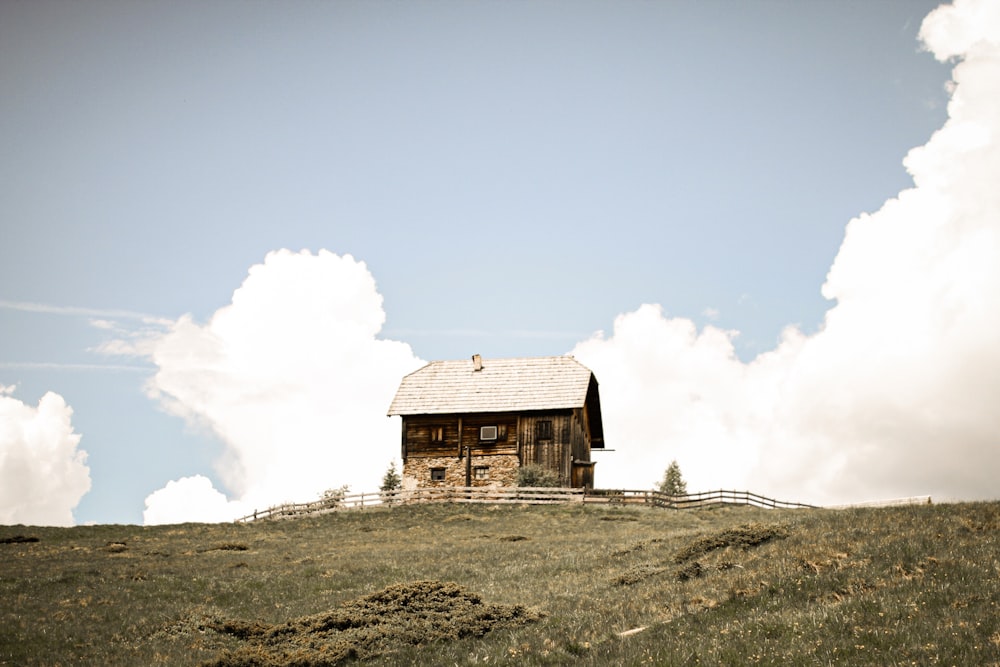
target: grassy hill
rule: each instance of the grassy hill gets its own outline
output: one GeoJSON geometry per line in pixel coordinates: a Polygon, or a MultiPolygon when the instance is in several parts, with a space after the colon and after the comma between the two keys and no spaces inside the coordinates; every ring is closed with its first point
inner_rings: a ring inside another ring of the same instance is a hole
{"type": "Polygon", "coordinates": [[[677,511],[640,507],[427,505],[344,512],[306,519],[248,524],[50,528],[0,526],[0,665],[211,664],[215,665],[336,664],[356,658],[375,664],[465,665],[470,664],[765,664],[1000,665],[1000,502],[852,510],[768,510],[729,508],[677,511]]]}

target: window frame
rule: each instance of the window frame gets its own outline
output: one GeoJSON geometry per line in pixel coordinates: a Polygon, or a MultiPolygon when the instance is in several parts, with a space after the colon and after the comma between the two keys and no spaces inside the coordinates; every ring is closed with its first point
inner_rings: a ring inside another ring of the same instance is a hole
{"type": "Polygon", "coordinates": [[[437,481],[446,481],[446,468],[440,467],[431,467],[430,470],[430,481],[434,482],[437,481]]]}
{"type": "Polygon", "coordinates": [[[487,425],[485,426],[480,426],[480,433],[479,438],[480,442],[497,442],[499,439],[499,429],[497,425],[487,425]],[[486,437],[485,434],[487,429],[492,429],[492,437],[486,437]]]}

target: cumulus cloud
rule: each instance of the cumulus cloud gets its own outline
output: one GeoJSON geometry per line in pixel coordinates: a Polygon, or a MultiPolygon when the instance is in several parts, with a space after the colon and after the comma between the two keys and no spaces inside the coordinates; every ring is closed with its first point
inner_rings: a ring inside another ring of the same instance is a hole
{"type": "Polygon", "coordinates": [[[997,495],[995,475],[1000,468],[1000,412],[994,404],[1000,393],[1000,261],[1000,7],[995,3],[971,0],[937,9],[924,20],[920,36],[938,60],[958,59],[952,78],[948,120],[926,145],[912,150],[903,161],[916,185],[887,202],[879,211],[852,219],[822,291],[834,302],[820,331],[809,337],[790,327],[777,348],[746,364],[734,357],[731,333],[708,327],[698,331],[689,320],[666,317],[658,307],[646,306],[617,318],[612,336],[598,335],[578,345],[573,353],[596,372],[601,381],[607,433],[622,451],[603,468],[601,484],[649,486],[651,465],[662,470],[676,457],[693,488],[740,487],[815,502],[840,502],[928,493],[946,498],[991,498],[997,495]]]}
{"type": "Polygon", "coordinates": [[[146,523],[226,519],[280,502],[307,500],[346,483],[358,491],[375,489],[389,461],[398,456],[399,423],[384,416],[401,377],[422,365],[406,344],[377,338],[386,317],[374,280],[364,263],[323,250],[316,254],[283,250],[268,254],[263,263],[252,267],[242,286],[234,292],[231,304],[219,309],[205,325],[183,316],[164,332],[118,348],[145,354],[158,367],[148,392],[170,412],[214,433],[226,447],[216,471],[225,489],[215,489],[205,477],[191,477],[173,482],[146,498],[146,523]]]}
{"type": "Polygon", "coordinates": [[[60,395],[50,392],[45,394],[35,408],[12,397],[14,387],[0,386],[0,524],[62,525],[73,525],[73,510],[91,486],[85,451],[78,449],[81,436],[75,432],[71,423],[72,410],[60,395]]]}
{"type": "Polygon", "coordinates": [[[211,523],[229,521],[236,517],[244,516],[254,510],[239,500],[231,500],[215,488],[211,480],[201,475],[196,475],[169,482],[162,488],[152,493],[146,498],[143,519],[145,525],[173,524],[193,521],[211,523]]]}

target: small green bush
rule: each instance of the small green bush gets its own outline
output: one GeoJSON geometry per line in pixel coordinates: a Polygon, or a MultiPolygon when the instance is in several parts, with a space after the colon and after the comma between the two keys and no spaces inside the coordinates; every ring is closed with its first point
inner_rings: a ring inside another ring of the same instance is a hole
{"type": "Polygon", "coordinates": [[[562,486],[560,476],[555,472],[538,464],[529,464],[519,468],[517,475],[517,487],[558,487],[562,486]]]}

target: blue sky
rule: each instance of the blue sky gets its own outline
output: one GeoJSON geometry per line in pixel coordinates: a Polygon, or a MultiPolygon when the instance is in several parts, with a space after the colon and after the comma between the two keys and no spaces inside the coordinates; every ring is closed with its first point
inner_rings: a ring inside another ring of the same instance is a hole
{"type": "MultiPolygon", "coordinates": [[[[92,483],[73,514],[77,522],[140,522],[145,497],[171,480],[202,474],[231,497],[219,459],[230,449],[218,423],[166,408],[148,389],[158,363],[148,354],[108,355],[108,341],[130,339],[187,315],[205,325],[270,251],[324,250],[364,262],[380,294],[386,319],[376,337],[408,344],[416,360],[564,354],[644,304],[659,304],[665,316],[740,334],[731,338],[734,354],[744,365],[775,348],[786,325],[814,335],[833,303],[820,293],[850,221],[914,185],[901,160],[945,123],[951,67],[922,50],[916,34],[935,2],[576,2],[4,3],[0,7],[0,379],[10,397],[32,406],[49,390],[66,399],[92,483]]],[[[384,468],[337,473],[330,480],[368,489],[384,468]]],[[[391,455],[398,441],[378,445],[391,455]]]]}

